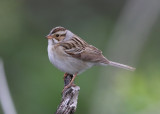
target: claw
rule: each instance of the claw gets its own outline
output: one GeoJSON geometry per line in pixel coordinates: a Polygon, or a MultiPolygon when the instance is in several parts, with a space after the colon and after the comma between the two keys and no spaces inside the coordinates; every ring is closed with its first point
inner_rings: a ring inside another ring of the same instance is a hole
{"type": "Polygon", "coordinates": [[[64,76],[64,80],[68,74],[69,73],[65,73],[64,76]]]}
{"type": "MultiPolygon", "coordinates": [[[[77,75],[77,72],[74,76],[73,74],[73,77],[70,83],[66,86],[64,88],[62,92],[62,93],[67,89],[73,86],[77,86],[73,83],[74,81],[74,80],[77,75]]],[[[68,75],[66,72],[64,76],[64,80],[66,76],[65,77],[66,73],[68,75]]]]}

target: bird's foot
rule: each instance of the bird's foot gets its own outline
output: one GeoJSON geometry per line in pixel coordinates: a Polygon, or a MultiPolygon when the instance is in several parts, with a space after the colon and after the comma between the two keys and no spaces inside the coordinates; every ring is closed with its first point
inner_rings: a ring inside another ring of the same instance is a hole
{"type": "Polygon", "coordinates": [[[70,83],[66,86],[65,86],[62,92],[62,93],[66,90],[71,87],[75,87],[76,85],[74,83],[70,83]]]}
{"type": "Polygon", "coordinates": [[[64,76],[64,81],[65,79],[68,75],[68,73],[65,73],[64,76]]]}
{"type": "MultiPolygon", "coordinates": [[[[77,85],[74,84],[74,80],[77,75],[77,74],[78,73],[74,74],[72,79],[68,85],[64,87],[63,92],[62,90],[62,94],[64,91],[72,86],[75,87],[77,85]]],[[[65,75],[67,74],[68,75],[66,72],[64,76],[67,77],[65,75]]],[[[65,78],[64,79],[65,81],[65,78]]]]}

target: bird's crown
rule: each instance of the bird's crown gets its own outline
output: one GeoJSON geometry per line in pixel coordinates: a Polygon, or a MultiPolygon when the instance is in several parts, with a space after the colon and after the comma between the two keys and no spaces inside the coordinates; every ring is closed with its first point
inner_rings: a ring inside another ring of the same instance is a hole
{"type": "Polygon", "coordinates": [[[66,31],[67,30],[63,27],[59,26],[54,28],[51,30],[52,35],[53,34],[59,32],[63,31],[62,32],[66,31]]]}

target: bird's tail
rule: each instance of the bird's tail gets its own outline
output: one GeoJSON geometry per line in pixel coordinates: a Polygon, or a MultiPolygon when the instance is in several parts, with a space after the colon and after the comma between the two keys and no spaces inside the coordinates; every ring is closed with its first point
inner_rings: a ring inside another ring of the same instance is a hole
{"type": "Polygon", "coordinates": [[[130,66],[118,63],[117,62],[109,61],[108,65],[109,63],[109,65],[121,68],[128,70],[133,71],[136,69],[130,66]]]}

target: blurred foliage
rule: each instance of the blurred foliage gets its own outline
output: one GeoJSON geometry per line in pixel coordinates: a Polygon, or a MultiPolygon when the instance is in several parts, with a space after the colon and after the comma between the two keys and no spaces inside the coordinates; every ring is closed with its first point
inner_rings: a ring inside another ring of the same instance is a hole
{"type": "MultiPolygon", "coordinates": [[[[64,0],[55,1],[31,0],[1,0],[0,3],[0,56],[4,62],[6,75],[10,89],[18,114],[53,114],[56,110],[61,98],[61,93],[63,86],[63,73],[52,66],[48,59],[47,52],[47,41],[45,37],[49,32],[52,27],[59,26],[63,26],[69,29],[84,39],[89,43],[94,45],[104,51],[104,47],[108,46],[109,37],[112,33],[115,24],[125,3],[125,0],[98,0],[94,1],[88,0],[84,1],[78,0],[72,0],[68,1],[64,0]]],[[[123,79],[127,77],[117,77],[114,89],[119,95],[123,96],[124,101],[119,107],[123,114],[135,114],[147,107],[154,106],[159,103],[160,105],[160,76],[160,60],[159,62],[160,55],[159,51],[160,47],[159,43],[160,41],[160,31],[159,33],[160,25],[158,21],[153,28],[146,44],[140,53],[136,72],[131,80],[123,79]]],[[[96,66],[77,77],[76,84],[80,86],[81,89],[78,101],[78,106],[76,114],[90,114],[90,105],[94,91],[95,86],[98,79],[99,72],[102,67],[98,67],[96,66]]],[[[0,113],[2,113],[1,107],[0,109],[0,113]]]]}

